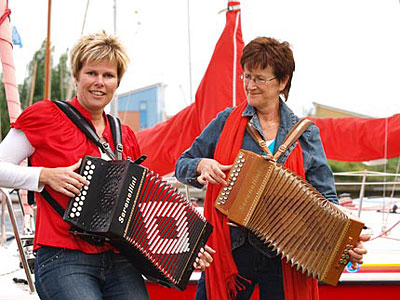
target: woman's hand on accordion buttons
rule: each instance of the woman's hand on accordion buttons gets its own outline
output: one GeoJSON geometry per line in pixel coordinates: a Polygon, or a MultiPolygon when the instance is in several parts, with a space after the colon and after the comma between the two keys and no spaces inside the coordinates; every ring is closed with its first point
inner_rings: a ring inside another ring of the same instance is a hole
{"type": "Polygon", "coordinates": [[[205,247],[200,249],[198,256],[193,264],[194,268],[198,270],[204,271],[205,269],[206,268],[210,266],[210,265],[213,261],[212,255],[216,253],[216,251],[210,247],[206,245],[205,246],[205,247]]]}
{"type": "Polygon", "coordinates": [[[360,235],[358,243],[357,243],[353,249],[349,251],[350,258],[350,262],[352,262],[352,267],[353,269],[357,269],[357,264],[363,264],[363,255],[367,254],[367,250],[365,247],[363,242],[369,241],[370,237],[369,235],[360,235]]]}
{"type": "Polygon", "coordinates": [[[88,183],[83,177],[73,171],[78,169],[80,165],[82,160],[81,159],[76,163],[67,167],[49,168],[43,168],[40,173],[39,180],[39,185],[48,185],[54,190],[63,194],[69,197],[72,197],[79,194],[81,189],[83,185],[88,185],[88,183]]]}
{"type": "Polygon", "coordinates": [[[197,173],[200,174],[197,178],[197,180],[200,184],[205,185],[208,183],[216,184],[220,184],[227,185],[227,183],[225,180],[226,176],[224,172],[229,170],[233,165],[223,165],[219,163],[213,159],[204,158],[200,160],[200,161],[197,167],[197,173]]]}

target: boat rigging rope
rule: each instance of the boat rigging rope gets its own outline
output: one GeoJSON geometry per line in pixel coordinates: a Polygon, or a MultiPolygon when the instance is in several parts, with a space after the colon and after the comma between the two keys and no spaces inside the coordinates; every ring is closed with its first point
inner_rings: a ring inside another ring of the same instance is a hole
{"type": "MultiPolygon", "coordinates": [[[[381,237],[383,237],[394,228],[400,224],[400,220],[396,222],[393,226],[379,234],[379,235],[376,236],[371,238],[369,241],[371,241],[381,237]]],[[[397,240],[399,239],[392,238],[392,239],[397,240]]]]}
{"type": "Polygon", "coordinates": [[[7,8],[3,14],[0,18],[0,26],[4,21],[11,13],[11,10],[7,8]]]}

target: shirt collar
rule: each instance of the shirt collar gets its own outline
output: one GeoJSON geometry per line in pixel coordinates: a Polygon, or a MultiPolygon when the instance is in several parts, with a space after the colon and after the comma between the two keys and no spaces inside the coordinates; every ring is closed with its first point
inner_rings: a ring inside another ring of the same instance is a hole
{"type": "MultiPolygon", "coordinates": [[[[283,128],[287,129],[287,130],[294,126],[296,122],[296,118],[293,112],[292,111],[280,97],[279,103],[280,101],[280,114],[281,122],[280,120],[281,125],[279,125],[283,128]]],[[[256,114],[256,109],[252,106],[248,104],[247,105],[245,109],[242,114],[242,116],[246,117],[250,117],[250,119],[257,115],[256,114]]]]}
{"type": "Polygon", "coordinates": [[[242,114],[242,116],[247,117],[254,117],[252,116],[256,115],[256,111],[254,107],[248,104],[247,105],[245,109],[242,114]]]}

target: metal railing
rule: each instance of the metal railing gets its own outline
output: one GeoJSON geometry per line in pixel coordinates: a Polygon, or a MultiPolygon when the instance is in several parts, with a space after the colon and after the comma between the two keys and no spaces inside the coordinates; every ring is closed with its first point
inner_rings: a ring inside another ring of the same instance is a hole
{"type": "Polygon", "coordinates": [[[30,269],[24,248],[22,242],[26,237],[21,236],[19,232],[17,221],[15,216],[12,204],[12,200],[10,196],[10,191],[4,188],[0,188],[0,192],[2,207],[1,225],[2,229],[1,243],[4,244],[6,238],[5,223],[5,205],[8,209],[8,214],[12,225],[13,231],[17,244],[20,256],[21,262],[27,278],[28,286],[29,284],[30,293],[34,293],[35,289],[30,269]]]}

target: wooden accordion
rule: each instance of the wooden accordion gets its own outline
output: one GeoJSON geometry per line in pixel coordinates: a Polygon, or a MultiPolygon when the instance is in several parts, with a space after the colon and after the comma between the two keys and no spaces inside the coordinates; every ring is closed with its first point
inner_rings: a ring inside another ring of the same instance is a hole
{"type": "Polygon", "coordinates": [[[318,191],[293,172],[283,167],[275,161],[245,150],[240,150],[230,171],[228,179],[229,185],[222,188],[216,201],[215,206],[233,222],[243,226],[255,234],[266,244],[288,261],[296,269],[325,283],[332,285],[336,285],[342,272],[350,257],[348,252],[358,242],[358,238],[364,224],[346,213],[323,197],[318,191]]]}
{"type": "Polygon", "coordinates": [[[85,157],[81,167],[80,173],[91,184],[84,186],[79,196],[72,197],[63,218],[88,234],[100,235],[104,237],[132,262],[149,279],[169,287],[173,287],[181,290],[185,289],[186,285],[193,270],[193,263],[212,231],[212,226],[196,210],[189,201],[172,186],[163,181],[161,177],[142,166],[129,161],[106,161],[99,158],[85,157]]]}

